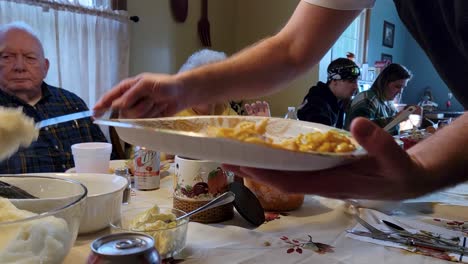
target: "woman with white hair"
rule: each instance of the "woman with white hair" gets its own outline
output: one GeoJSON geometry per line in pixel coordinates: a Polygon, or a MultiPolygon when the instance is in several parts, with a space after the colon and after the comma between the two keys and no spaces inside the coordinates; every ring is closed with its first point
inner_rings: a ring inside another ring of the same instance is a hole
{"type": "MultiPolygon", "coordinates": [[[[227,58],[226,54],[224,52],[220,52],[208,49],[203,49],[192,54],[182,66],[179,70],[179,73],[187,71],[207,64],[214,63],[221,61],[227,58]]],[[[226,103],[204,104],[197,105],[193,107],[184,110],[176,114],[176,116],[185,116],[208,115],[237,115],[237,113],[230,105],[227,101],[226,103]]]]}

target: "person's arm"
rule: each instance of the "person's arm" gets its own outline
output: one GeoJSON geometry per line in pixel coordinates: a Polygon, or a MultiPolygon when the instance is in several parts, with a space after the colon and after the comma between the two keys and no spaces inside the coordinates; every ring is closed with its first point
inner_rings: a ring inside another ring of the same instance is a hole
{"type": "Polygon", "coordinates": [[[468,159],[468,113],[466,112],[452,123],[416,145],[409,149],[408,153],[413,156],[416,161],[433,173],[433,181],[436,186],[449,186],[464,181],[468,181],[468,173],[466,170],[468,159]]]}
{"type": "Polygon", "coordinates": [[[202,100],[222,100],[252,98],[276,92],[284,83],[292,80],[320,61],[322,57],[346,28],[362,10],[347,11],[324,8],[300,1],[294,13],[284,28],[276,35],[266,39],[251,47],[245,49],[224,61],[179,74],[177,78],[186,86],[191,88],[194,100],[198,103],[202,100]],[[206,99],[207,94],[211,98],[206,99]],[[209,88],[205,85],[209,83],[209,88]]]}
{"type": "Polygon", "coordinates": [[[275,92],[286,82],[295,78],[317,63],[361,10],[337,10],[317,6],[301,1],[287,24],[278,34],[242,51],[223,61],[178,74],[174,76],[157,74],[143,74],[123,81],[106,94],[94,107],[97,117],[110,107],[122,110],[122,115],[129,117],[148,117],[172,115],[181,110],[194,105],[209,102],[223,102],[231,100],[254,98],[275,92]]]}

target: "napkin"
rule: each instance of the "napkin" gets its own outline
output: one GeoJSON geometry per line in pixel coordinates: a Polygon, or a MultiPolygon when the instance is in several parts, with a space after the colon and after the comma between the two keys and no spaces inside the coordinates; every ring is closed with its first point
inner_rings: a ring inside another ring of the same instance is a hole
{"type": "Polygon", "coordinates": [[[466,206],[468,202],[468,183],[463,183],[454,187],[445,189],[438,192],[433,193],[413,199],[406,200],[405,203],[409,204],[414,203],[431,202],[445,204],[466,206]]]}
{"type": "MultiPolygon", "coordinates": [[[[388,232],[393,231],[388,227],[382,223],[382,219],[396,224],[404,228],[411,233],[415,233],[422,230],[441,235],[442,238],[450,239],[455,237],[459,237],[459,245],[466,247],[468,247],[468,239],[461,230],[451,230],[444,228],[441,226],[432,225],[416,219],[411,219],[395,216],[391,217],[378,211],[370,209],[360,209],[360,215],[362,219],[381,231],[388,232]]],[[[456,262],[468,263],[468,256],[466,256],[450,252],[443,252],[400,244],[389,241],[385,241],[357,235],[349,233],[346,236],[353,239],[380,245],[397,248],[412,252],[445,260],[456,262]]],[[[351,231],[362,231],[369,232],[368,230],[359,224],[357,224],[351,231]]]]}

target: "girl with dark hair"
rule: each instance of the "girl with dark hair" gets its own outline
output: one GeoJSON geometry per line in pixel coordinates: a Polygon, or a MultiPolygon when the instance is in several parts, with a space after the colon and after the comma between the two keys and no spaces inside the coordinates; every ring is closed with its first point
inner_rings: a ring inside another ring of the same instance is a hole
{"type": "MultiPolygon", "coordinates": [[[[398,112],[393,103],[393,99],[399,94],[402,93],[408,82],[412,77],[412,73],[405,67],[399,64],[393,63],[384,68],[375,81],[369,90],[357,94],[351,103],[351,105],[346,117],[346,127],[348,130],[352,120],[357,117],[364,117],[373,121],[381,127],[386,125],[396,116],[398,112]]],[[[395,126],[390,132],[392,134],[398,134],[399,126],[395,126]]]]}

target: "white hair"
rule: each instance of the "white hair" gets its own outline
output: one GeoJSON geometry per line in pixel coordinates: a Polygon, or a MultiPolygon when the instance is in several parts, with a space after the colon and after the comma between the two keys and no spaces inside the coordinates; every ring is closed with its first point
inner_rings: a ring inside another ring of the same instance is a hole
{"type": "Polygon", "coordinates": [[[28,24],[22,21],[15,21],[9,23],[0,25],[0,36],[12,30],[19,30],[25,32],[37,40],[38,43],[42,52],[42,54],[44,54],[44,50],[41,42],[36,30],[35,30],[28,24]]]}
{"type": "Polygon", "coordinates": [[[216,51],[208,49],[203,49],[192,54],[183,65],[179,70],[178,72],[184,72],[201,66],[207,64],[212,63],[223,60],[227,58],[227,55],[223,52],[216,51]]]}

